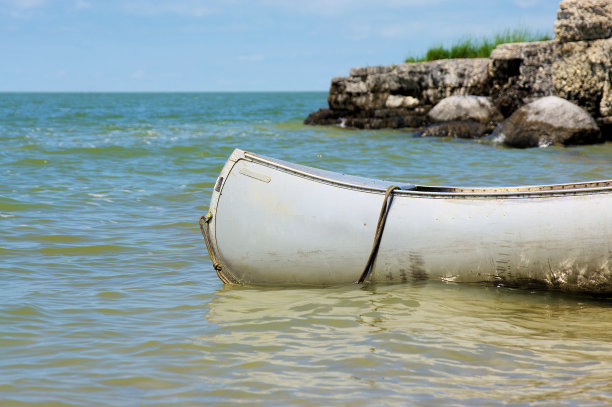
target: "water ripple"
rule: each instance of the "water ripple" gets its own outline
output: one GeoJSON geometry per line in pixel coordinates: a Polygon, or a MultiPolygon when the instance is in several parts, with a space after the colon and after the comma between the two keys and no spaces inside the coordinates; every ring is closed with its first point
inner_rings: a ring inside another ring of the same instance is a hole
{"type": "Polygon", "coordinates": [[[0,405],[230,405],[391,405],[603,405],[612,403],[612,353],[610,300],[500,288],[447,284],[366,285],[320,289],[224,287],[211,267],[196,220],[206,212],[212,187],[228,155],[235,147],[326,169],[408,183],[483,185],[510,185],[610,178],[612,144],[571,148],[516,150],[470,141],[413,138],[411,131],[360,131],[331,127],[303,126],[302,118],[326,104],[326,93],[228,94],[1,94],[0,99],[0,279],[0,405]]]}

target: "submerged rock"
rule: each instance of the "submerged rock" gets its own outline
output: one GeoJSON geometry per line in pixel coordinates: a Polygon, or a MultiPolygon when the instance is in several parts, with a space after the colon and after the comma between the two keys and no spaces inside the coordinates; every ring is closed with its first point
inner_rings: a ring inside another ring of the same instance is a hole
{"type": "Polygon", "coordinates": [[[309,125],[317,124],[320,125],[329,125],[340,124],[341,120],[339,115],[342,113],[325,108],[322,108],[317,111],[310,113],[306,119],[304,120],[304,124],[309,125]]]}
{"type": "Polygon", "coordinates": [[[548,96],[537,100],[522,107],[497,127],[494,132],[494,136],[506,145],[519,148],[536,147],[545,147],[551,145],[559,145],[563,146],[598,143],[604,141],[600,130],[592,116],[586,111],[570,102],[555,96],[548,96]]]}
{"type": "Polygon", "coordinates": [[[433,124],[427,127],[415,134],[416,137],[446,137],[468,139],[480,138],[489,135],[491,131],[490,127],[478,121],[472,120],[461,120],[457,121],[451,121],[433,124]]]}

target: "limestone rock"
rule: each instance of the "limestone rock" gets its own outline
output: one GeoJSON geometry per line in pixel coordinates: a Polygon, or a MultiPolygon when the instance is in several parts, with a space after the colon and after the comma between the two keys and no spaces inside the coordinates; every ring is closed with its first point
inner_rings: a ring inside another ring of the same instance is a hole
{"type": "Polygon", "coordinates": [[[413,97],[409,96],[389,95],[385,103],[386,107],[393,108],[405,107],[408,108],[414,108],[420,104],[419,100],[413,97]]]}
{"type": "Polygon", "coordinates": [[[488,58],[475,58],[473,59],[449,59],[418,63],[410,63],[398,65],[395,70],[401,89],[391,92],[416,97],[421,103],[434,105],[447,96],[459,95],[484,94],[488,88],[488,58]]]}
{"type": "MultiPolygon", "coordinates": [[[[328,98],[329,108],[334,109],[359,110],[372,110],[388,107],[387,102],[390,96],[401,97],[410,97],[418,100],[420,104],[434,104],[446,97],[457,94],[482,94],[488,87],[488,77],[487,73],[488,59],[484,58],[466,59],[443,60],[428,62],[403,64],[392,67],[372,67],[352,69],[350,77],[338,77],[333,79],[328,98]]],[[[412,99],[405,99],[401,107],[409,107],[405,104],[417,106],[412,99]]],[[[391,105],[396,101],[391,97],[391,105]]]]}
{"type": "Polygon", "coordinates": [[[321,108],[318,111],[310,113],[306,119],[304,120],[304,124],[309,125],[330,125],[339,124],[341,119],[340,116],[340,112],[330,110],[330,109],[321,108]]]}
{"type": "MultiPolygon", "coordinates": [[[[509,117],[521,107],[539,98],[555,95],[564,98],[585,109],[600,123],[608,123],[607,118],[612,117],[612,0],[563,0],[560,4],[555,25],[555,41],[501,44],[491,54],[491,58],[469,59],[446,59],[428,62],[352,68],[348,77],[333,78],[328,96],[329,109],[313,113],[305,122],[315,124],[344,123],[347,127],[368,128],[388,128],[425,126],[433,122],[461,120],[469,118],[488,124],[502,119],[493,113],[488,117],[480,112],[481,106],[455,107],[454,114],[447,110],[445,98],[472,95],[488,97],[502,117],[509,117]]],[[[550,140],[539,139],[534,142],[566,144],[575,143],[571,136],[555,136],[550,140]]],[[[446,127],[438,127],[435,132],[443,132],[446,127]]],[[[610,126],[606,124],[604,133],[608,134],[610,126]]]]}
{"type": "Polygon", "coordinates": [[[508,117],[520,107],[536,98],[553,95],[554,91],[552,76],[552,69],[555,46],[555,41],[543,41],[539,42],[501,44],[492,51],[488,69],[491,80],[490,94],[493,102],[504,117],[508,117]]]}
{"type": "Polygon", "coordinates": [[[608,117],[612,116],[612,73],[609,69],[609,75],[605,78],[603,86],[602,98],[600,104],[600,114],[603,116],[608,116],[608,117]]]}
{"type": "Polygon", "coordinates": [[[555,39],[559,42],[563,43],[568,42],[604,39],[612,37],[612,1],[608,0],[565,0],[560,2],[560,7],[557,13],[557,20],[554,24],[555,39]]]}
{"type": "Polygon", "coordinates": [[[571,145],[599,143],[603,141],[600,130],[595,121],[585,110],[568,101],[555,96],[548,96],[537,100],[522,107],[497,127],[494,132],[494,136],[508,146],[521,148],[532,147],[545,147],[551,145],[560,145],[564,146],[571,145]]]}
{"type": "Polygon", "coordinates": [[[415,134],[416,137],[445,137],[469,139],[481,138],[490,134],[491,130],[488,126],[478,121],[470,120],[462,120],[460,121],[451,121],[439,123],[436,123],[425,128],[415,134]]]}
{"type": "Polygon", "coordinates": [[[556,45],[556,58],[553,64],[553,83],[556,95],[566,99],[584,108],[595,117],[600,115],[607,116],[612,113],[612,96],[610,92],[610,84],[612,73],[612,38],[604,40],[569,42],[556,45]]]}
{"type": "Polygon", "coordinates": [[[612,141],[612,116],[607,116],[609,117],[603,117],[596,120],[599,127],[602,133],[602,137],[604,141],[612,141]]]}
{"type": "Polygon", "coordinates": [[[451,96],[442,100],[431,109],[428,116],[435,122],[440,122],[462,120],[467,120],[471,119],[483,123],[502,120],[502,116],[492,103],[489,98],[481,96],[451,96]]]}

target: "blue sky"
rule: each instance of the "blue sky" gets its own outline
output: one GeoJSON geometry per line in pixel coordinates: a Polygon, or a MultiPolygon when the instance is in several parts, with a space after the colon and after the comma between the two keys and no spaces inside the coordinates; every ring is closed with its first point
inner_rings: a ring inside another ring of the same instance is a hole
{"type": "Polygon", "coordinates": [[[506,28],[527,27],[535,31],[551,33],[559,2],[555,0],[285,0],[105,0],[0,0],[0,91],[258,91],[327,90],[333,76],[346,76],[353,66],[400,64],[408,55],[423,54],[431,44],[448,44],[464,35],[489,35],[506,28]]]}

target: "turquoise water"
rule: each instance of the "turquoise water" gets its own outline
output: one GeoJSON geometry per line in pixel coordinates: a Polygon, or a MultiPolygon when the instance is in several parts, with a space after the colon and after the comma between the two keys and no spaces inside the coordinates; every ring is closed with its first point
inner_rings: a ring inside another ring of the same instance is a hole
{"type": "Polygon", "coordinates": [[[563,182],[612,178],[612,145],[513,150],[483,142],[414,138],[408,131],[364,131],[301,125],[307,114],[326,105],[326,93],[84,94],[0,94],[0,406],[73,405],[102,406],[130,405],[222,405],[235,402],[250,405],[602,405],[612,403],[612,304],[609,300],[558,294],[440,283],[354,286],[319,289],[236,287],[222,286],[207,257],[197,221],[207,210],[211,190],[224,161],[235,147],[326,169],[391,180],[444,185],[508,185],[563,182]]]}

